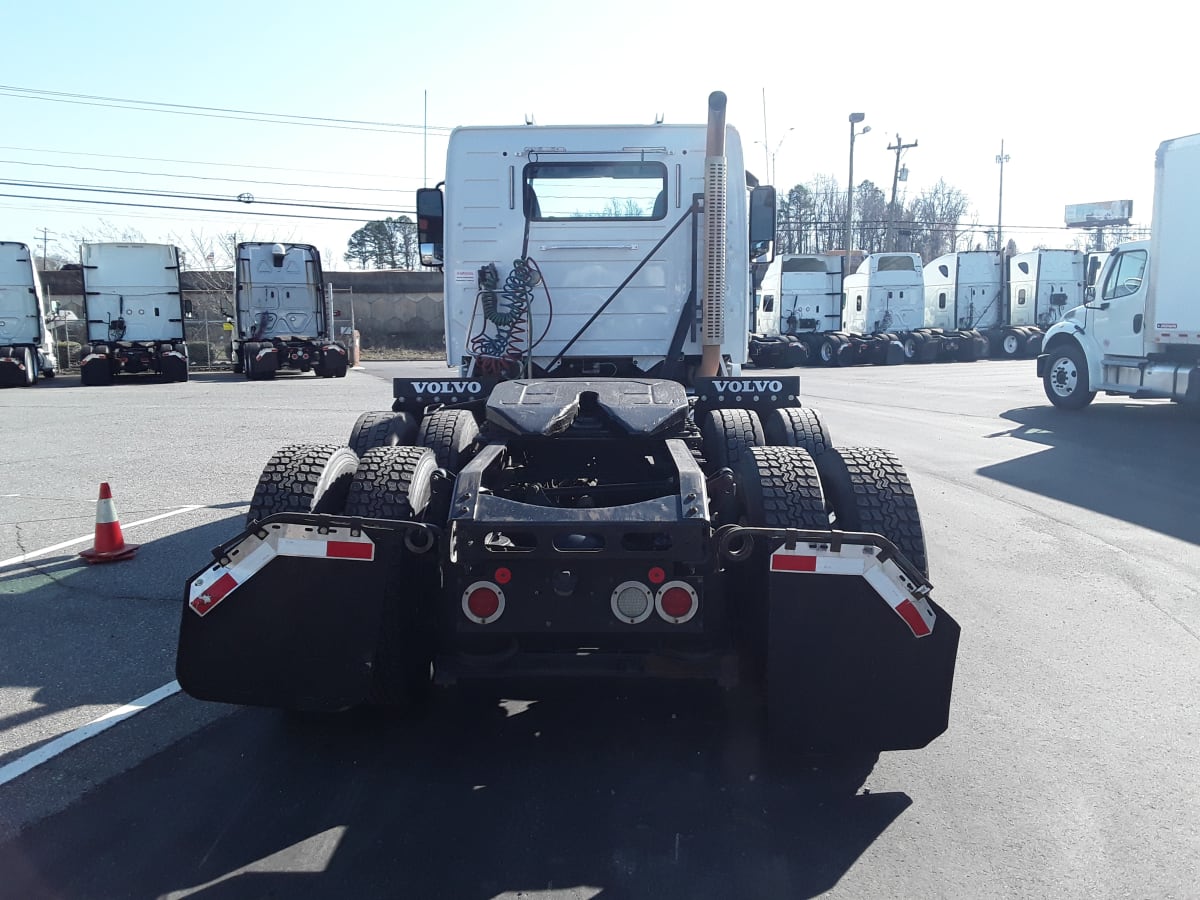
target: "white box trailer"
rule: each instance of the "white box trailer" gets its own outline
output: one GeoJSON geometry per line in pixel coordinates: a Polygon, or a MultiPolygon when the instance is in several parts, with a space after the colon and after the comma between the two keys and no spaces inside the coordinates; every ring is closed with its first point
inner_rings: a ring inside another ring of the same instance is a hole
{"type": "Polygon", "coordinates": [[[170,381],[188,381],[189,374],[185,327],[185,303],[181,294],[179,248],[170,245],[143,243],[82,243],[81,256],[87,343],[81,363],[81,378],[84,385],[109,385],[118,374],[154,373],[170,381]]]}
{"type": "MultiPolygon", "coordinates": [[[[812,336],[841,330],[843,257],[838,255],[812,254],[780,255],[767,267],[756,295],[754,318],[749,347],[750,360],[756,367],[790,367],[819,359],[823,341],[814,340],[812,336]]],[[[832,343],[826,345],[826,354],[836,350],[836,345],[832,343]]]]}
{"type": "Polygon", "coordinates": [[[235,328],[230,349],[234,370],[251,380],[271,379],[279,371],[313,372],[319,377],[345,377],[348,365],[347,347],[333,339],[333,312],[318,250],[311,245],[262,242],[243,242],[236,247],[235,328]]]}
{"type": "Polygon", "coordinates": [[[47,325],[47,311],[40,282],[29,247],[24,243],[0,241],[0,386],[31,386],[41,378],[54,378],[57,366],[52,335],[47,325]]]}
{"type": "Polygon", "coordinates": [[[1087,289],[1084,303],[1069,310],[1047,333],[1036,366],[1049,400],[1059,408],[1078,409],[1089,404],[1099,390],[1111,395],[1166,399],[1200,409],[1200,295],[1195,268],[1195,212],[1200,204],[1200,134],[1162,142],[1156,156],[1154,205],[1150,239],[1119,244],[1107,257],[1094,287],[1087,289]]]}

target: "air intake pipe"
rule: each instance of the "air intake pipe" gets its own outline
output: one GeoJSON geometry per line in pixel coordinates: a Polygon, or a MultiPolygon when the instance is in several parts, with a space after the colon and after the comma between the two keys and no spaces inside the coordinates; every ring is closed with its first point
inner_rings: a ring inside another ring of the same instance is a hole
{"type": "Polygon", "coordinates": [[[725,154],[726,94],[715,90],[709,98],[704,185],[704,229],[702,314],[701,331],[702,356],[698,376],[712,377],[720,374],[721,350],[725,336],[724,321],[726,290],[727,162],[725,154]]]}

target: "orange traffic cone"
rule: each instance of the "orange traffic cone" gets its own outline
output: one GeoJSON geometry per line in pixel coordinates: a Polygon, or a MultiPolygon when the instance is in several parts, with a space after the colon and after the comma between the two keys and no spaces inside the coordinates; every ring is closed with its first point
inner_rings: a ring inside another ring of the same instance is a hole
{"type": "Polygon", "coordinates": [[[94,548],[79,552],[89,563],[97,563],[123,560],[132,557],[139,546],[125,543],[109,484],[105,481],[100,487],[95,526],[94,548]]]}

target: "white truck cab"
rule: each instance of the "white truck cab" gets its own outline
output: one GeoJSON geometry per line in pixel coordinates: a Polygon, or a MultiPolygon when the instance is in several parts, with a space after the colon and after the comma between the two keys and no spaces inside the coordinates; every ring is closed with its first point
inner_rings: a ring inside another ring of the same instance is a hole
{"type": "Polygon", "coordinates": [[[729,187],[722,210],[724,279],[721,284],[704,284],[700,235],[709,222],[694,212],[705,192],[706,130],[704,125],[460,127],[450,135],[445,188],[418,192],[418,227],[441,238],[421,243],[422,263],[444,266],[447,364],[467,375],[623,376],[666,373],[678,365],[691,368],[709,341],[705,320],[718,326],[723,372],[736,375],[747,360],[751,297],[750,263],[769,260],[774,250],[756,245],[746,226],[769,218],[769,244],[774,232],[774,191],[768,187],[749,189],[739,134],[731,125],[723,129],[729,187]]]}
{"type": "Polygon", "coordinates": [[[1152,238],[1119,244],[1107,258],[1094,287],[1087,288],[1085,303],[1072,309],[1047,332],[1037,368],[1048,398],[1057,408],[1078,409],[1088,405],[1098,391],[1137,398],[1156,398],[1200,406],[1200,296],[1197,292],[1194,261],[1195,211],[1200,200],[1200,134],[1163,142],[1157,153],[1152,238]]]}

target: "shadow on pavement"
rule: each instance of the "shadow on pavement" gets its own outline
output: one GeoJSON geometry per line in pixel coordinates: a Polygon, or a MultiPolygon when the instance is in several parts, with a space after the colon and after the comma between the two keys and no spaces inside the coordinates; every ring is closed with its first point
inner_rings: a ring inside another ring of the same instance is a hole
{"type": "Polygon", "coordinates": [[[1174,404],[1102,402],[1078,412],[1061,411],[1050,406],[1015,408],[1001,415],[1016,425],[988,437],[1013,437],[1044,446],[1047,450],[978,469],[979,475],[1200,545],[1200,517],[1194,513],[1200,505],[1200,483],[1195,474],[1197,444],[1200,440],[1200,422],[1174,404]]]}
{"type": "Polygon", "coordinates": [[[858,794],[877,758],[867,757],[818,768],[793,763],[789,772],[765,764],[752,716],[716,689],[665,683],[614,686],[570,682],[506,693],[525,700],[497,703],[497,695],[463,687],[440,696],[426,717],[405,720],[364,713],[304,720],[273,711],[242,709],[93,791],[75,807],[35,825],[0,850],[1,896],[26,898],[103,896],[488,898],[555,889],[554,897],[809,897],[828,890],[912,802],[905,793],[858,794]]]}
{"type": "MultiPolygon", "coordinates": [[[[0,765],[56,736],[63,728],[47,730],[36,724],[38,720],[82,706],[120,705],[172,680],[184,581],[211,560],[208,550],[239,531],[243,516],[237,514],[140,545],[133,559],[90,567],[77,555],[77,547],[56,556],[35,559],[0,571],[0,631],[5,645],[0,657],[0,695],[13,690],[23,695],[0,706],[0,728],[6,732],[29,725],[27,734],[7,734],[9,751],[0,755],[0,765]]],[[[81,725],[92,717],[89,713],[69,728],[81,725]]],[[[126,541],[136,543],[136,533],[126,533],[126,541]]]]}

